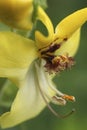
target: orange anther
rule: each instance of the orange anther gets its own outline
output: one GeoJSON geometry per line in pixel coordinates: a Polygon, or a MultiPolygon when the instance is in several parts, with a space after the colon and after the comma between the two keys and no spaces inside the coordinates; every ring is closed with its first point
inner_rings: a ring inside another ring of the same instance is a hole
{"type": "Polygon", "coordinates": [[[66,94],[63,96],[61,97],[66,100],[75,101],[75,97],[74,96],[66,95],[66,94]]]}

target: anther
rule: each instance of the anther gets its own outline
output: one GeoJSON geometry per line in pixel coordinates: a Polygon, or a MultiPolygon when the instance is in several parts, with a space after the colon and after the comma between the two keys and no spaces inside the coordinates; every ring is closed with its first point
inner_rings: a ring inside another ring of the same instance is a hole
{"type": "Polygon", "coordinates": [[[61,97],[66,100],[73,101],[74,102],[75,101],[75,97],[73,96],[67,95],[65,94],[61,97]]]}
{"type": "Polygon", "coordinates": [[[59,55],[59,56],[55,56],[55,55],[52,56],[52,55],[49,55],[46,58],[44,58],[46,60],[46,63],[45,66],[44,66],[47,70],[49,73],[52,73],[55,72],[56,73],[56,72],[60,72],[66,69],[68,69],[69,68],[70,69],[74,65],[74,61],[72,57],[69,57],[68,55],[59,55]],[[53,57],[54,56],[54,57],[53,57]]]}

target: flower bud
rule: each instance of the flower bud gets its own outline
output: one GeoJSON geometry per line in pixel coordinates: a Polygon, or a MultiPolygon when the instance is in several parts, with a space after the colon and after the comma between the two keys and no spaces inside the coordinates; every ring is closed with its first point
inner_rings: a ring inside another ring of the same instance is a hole
{"type": "Polygon", "coordinates": [[[0,21],[12,27],[13,28],[24,29],[26,30],[31,29],[33,24],[32,21],[33,5],[33,0],[0,0],[0,21]]]}

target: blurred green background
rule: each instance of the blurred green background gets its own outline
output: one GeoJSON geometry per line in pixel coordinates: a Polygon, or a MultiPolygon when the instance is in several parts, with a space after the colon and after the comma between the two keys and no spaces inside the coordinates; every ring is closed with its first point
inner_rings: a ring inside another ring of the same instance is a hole
{"type": "MultiPolygon", "coordinates": [[[[76,64],[72,69],[61,73],[59,76],[58,74],[54,80],[54,81],[58,87],[62,92],[70,94],[75,96],[76,98],[76,102],[74,103],[69,102],[66,106],[63,107],[59,106],[54,106],[54,109],[58,111],[61,115],[61,113],[64,114],[72,110],[70,109],[75,108],[76,110],[76,112],[72,115],[64,119],[56,118],[47,108],[37,117],[22,124],[17,126],[17,127],[6,129],[9,130],[50,130],[86,130],[87,128],[87,57],[86,59],[87,55],[87,24],[85,24],[82,29],[80,45],[77,55],[75,56],[76,64]]],[[[48,7],[46,11],[51,19],[54,25],[54,27],[56,26],[58,22],[71,13],[79,9],[83,8],[87,6],[87,0],[48,0],[48,7]]],[[[0,29],[3,29],[2,25],[1,27],[0,25],[0,29]]],[[[3,83],[1,78],[1,84],[3,83]]]]}

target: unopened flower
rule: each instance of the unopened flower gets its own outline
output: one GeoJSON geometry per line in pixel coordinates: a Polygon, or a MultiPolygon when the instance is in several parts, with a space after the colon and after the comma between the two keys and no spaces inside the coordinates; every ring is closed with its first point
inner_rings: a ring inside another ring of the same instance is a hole
{"type": "Polygon", "coordinates": [[[59,23],[54,32],[54,29],[50,19],[49,18],[42,9],[41,7],[38,7],[37,14],[38,14],[37,19],[38,19],[45,25],[48,32],[48,36],[44,36],[41,32],[37,31],[36,30],[35,37],[35,41],[25,38],[17,34],[10,32],[0,32],[0,77],[6,77],[12,81],[17,85],[19,89],[15,98],[12,104],[10,112],[7,112],[3,114],[0,118],[0,123],[2,128],[5,128],[14,126],[26,120],[33,118],[39,114],[43,109],[47,104],[47,106],[57,117],[58,115],[52,108],[49,104],[49,102],[60,105],[65,105],[67,100],[74,101],[76,99],[72,96],[70,96],[59,91],[55,86],[52,81],[52,75],[60,72],[66,69],[71,67],[74,63],[73,57],[78,49],[80,36],[80,29],[81,27],[87,19],[87,8],[81,9],[70,15],[64,19],[59,23]]]}
{"type": "Polygon", "coordinates": [[[13,28],[23,29],[27,29],[27,30],[31,29],[33,25],[32,21],[33,5],[33,0],[0,0],[0,21],[12,27],[13,28]]]}

